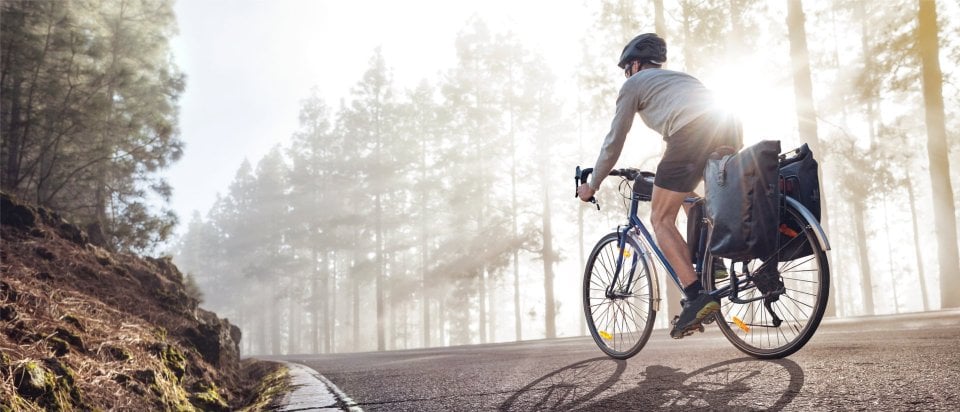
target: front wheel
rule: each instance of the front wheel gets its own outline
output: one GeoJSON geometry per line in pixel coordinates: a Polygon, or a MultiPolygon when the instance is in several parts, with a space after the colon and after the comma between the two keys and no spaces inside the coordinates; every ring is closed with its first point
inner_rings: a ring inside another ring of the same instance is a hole
{"type": "Polygon", "coordinates": [[[587,326],[596,344],[609,356],[616,359],[627,359],[639,352],[648,340],[656,318],[656,311],[654,307],[654,277],[651,272],[648,249],[640,247],[634,239],[626,237],[621,251],[618,233],[614,232],[603,237],[594,248],[587,261],[583,283],[583,303],[587,326]],[[622,256],[619,273],[617,269],[619,256],[622,256]]]}
{"type": "MultiPolygon", "coordinates": [[[[813,335],[821,320],[828,301],[829,285],[829,266],[825,252],[821,247],[810,225],[794,208],[788,206],[782,211],[779,248],[774,255],[765,261],[757,259],[747,263],[748,270],[756,274],[757,279],[743,285],[738,296],[744,301],[764,295],[764,290],[768,291],[783,288],[783,293],[773,299],[766,298],[746,303],[736,303],[727,298],[723,298],[721,310],[717,315],[719,328],[729,341],[741,351],[757,358],[783,358],[802,348],[813,335]],[[775,265],[778,271],[766,271],[764,265],[775,265]],[[771,314],[771,310],[781,321],[779,326],[771,314]]],[[[721,280],[707,279],[704,286],[711,291],[730,286],[730,277],[721,280]]],[[[732,269],[731,261],[724,259],[726,267],[732,269]]],[[[705,262],[714,262],[708,257],[705,262]]]]}

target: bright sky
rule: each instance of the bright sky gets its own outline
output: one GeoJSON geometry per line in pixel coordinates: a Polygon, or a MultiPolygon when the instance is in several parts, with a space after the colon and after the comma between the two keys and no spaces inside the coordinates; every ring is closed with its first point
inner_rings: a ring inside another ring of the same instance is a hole
{"type": "Polygon", "coordinates": [[[398,86],[404,89],[451,67],[455,61],[454,38],[472,14],[480,15],[495,31],[513,30],[520,39],[562,67],[573,67],[581,33],[590,20],[580,2],[528,1],[441,1],[189,0],[179,0],[175,6],[180,33],[172,42],[176,63],[187,76],[187,88],[181,99],[180,122],[181,138],[186,144],[185,156],[166,172],[174,191],[172,206],[181,218],[181,234],[195,209],[206,215],[218,192],[224,194],[244,157],[255,163],[276,143],[285,143],[298,126],[299,103],[315,87],[334,108],[362,76],[374,49],[380,45],[398,86]]]}

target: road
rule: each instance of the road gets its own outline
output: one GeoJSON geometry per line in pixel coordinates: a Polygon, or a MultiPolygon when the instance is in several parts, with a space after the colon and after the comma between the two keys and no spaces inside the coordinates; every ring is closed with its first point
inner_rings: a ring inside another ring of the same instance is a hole
{"type": "Polygon", "coordinates": [[[589,337],[375,353],[288,356],[283,359],[308,365],[325,376],[366,411],[592,410],[711,409],[839,410],[960,410],[960,309],[927,313],[825,321],[806,347],[788,358],[768,362],[747,357],[730,345],[714,325],[705,332],[678,341],[670,339],[666,330],[656,330],[645,348],[629,361],[617,361],[604,356],[589,337]]]}

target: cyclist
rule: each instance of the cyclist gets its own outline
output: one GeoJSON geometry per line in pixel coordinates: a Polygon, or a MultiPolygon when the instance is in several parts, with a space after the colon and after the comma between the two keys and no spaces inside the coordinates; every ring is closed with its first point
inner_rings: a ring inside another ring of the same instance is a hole
{"type": "Polygon", "coordinates": [[[648,127],[660,133],[666,142],[666,149],[657,167],[651,203],[651,221],[657,241],[684,286],[685,299],[681,313],[674,323],[671,336],[678,339],[699,328],[703,319],[719,311],[719,302],[704,291],[692,267],[690,252],[676,225],[678,213],[685,198],[694,195],[693,191],[702,179],[706,162],[712,152],[725,148],[730,151],[738,150],[742,145],[742,131],[739,120],[721,111],[715,104],[710,91],[698,80],[689,74],[662,69],[668,55],[665,41],[655,33],[646,33],[633,38],[623,50],[618,63],[627,79],[621,88],[616,104],[616,112],[595,165],[591,181],[583,184],[576,190],[580,199],[587,202],[600,187],[601,183],[613,168],[621,152],[627,135],[637,113],[648,127]]]}

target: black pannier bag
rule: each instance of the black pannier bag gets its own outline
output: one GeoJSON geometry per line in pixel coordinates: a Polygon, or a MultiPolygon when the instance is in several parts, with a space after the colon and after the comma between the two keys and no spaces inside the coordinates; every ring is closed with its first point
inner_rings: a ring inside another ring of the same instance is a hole
{"type": "Polygon", "coordinates": [[[710,250],[713,255],[738,261],[744,261],[756,258],[766,259],[777,250],[779,215],[779,165],[780,141],[765,140],[731,155],[720,156],[715,154],[707,163],[705,170],[706,215],[713,225],[710,250]]]}
{"type": "Polygon", "coordinates": [[[781,189],[784,195],[791,197],[798,201],[814,215],[819,223],[821,216],[820,190],[818,174],[818,164],[807,144],[803,145],[791,152],[797,155],[788,158],[784,156],[780,163],[780,176],[782,180],[781,189]]]}
{"type": "MultiPolygon", "coordinates": [[[[780,163],[780,179],[781,189],[784,194],[796,200],[811,212],[819,223],[821,216],[821,207],[820,190],[818,174],[818,164],[807,144],[805,144],[789,153],[795,153],[793,157],[782,156],[780,163]]],[[[779,241],[782,248],[779,258],[780,261],[789,261],[808,256],[812,254],[811,246],[800,236],[803,231],[802,225],[789,215],[781,216],[779,241]]]]}

